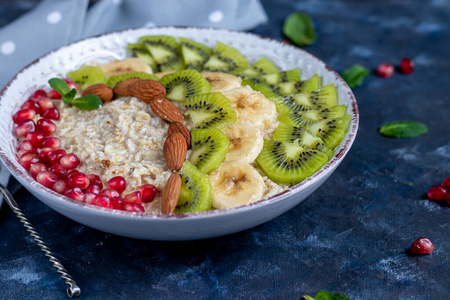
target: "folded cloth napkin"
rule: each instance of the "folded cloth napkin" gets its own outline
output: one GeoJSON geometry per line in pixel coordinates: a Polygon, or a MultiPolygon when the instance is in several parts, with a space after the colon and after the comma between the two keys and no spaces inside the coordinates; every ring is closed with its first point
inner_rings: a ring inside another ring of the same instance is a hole
{"type": "MultiPolygon", "coordinates": [[[[0,88],[7,84],[11,77],[26,65],[38,57],[51,50],[81,38],[110,31],[130,28],[175,25],[214,27],[236,30],[248,30],[268,20],[261,3],[257,0],[158,0],[102,0],[97,2],[88,9],[89,0],[44,0],[35,9],[13,22],[0,29],[0,88]]],[[[9,175],[5,167],[0,164],[0,183],[6,185],[9,175]]]]}

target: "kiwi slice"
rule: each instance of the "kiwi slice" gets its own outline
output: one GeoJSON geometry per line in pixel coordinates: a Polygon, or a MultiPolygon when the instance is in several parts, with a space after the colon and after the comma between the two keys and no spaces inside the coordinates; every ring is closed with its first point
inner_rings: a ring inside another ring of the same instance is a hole
{"type": "Polygon", "coordinates": [[[155,60],[152,56],[147,48],[144,44],[136,44],[128,43],[128,48],[131,53],[133,57],[135,57],[139,58],[144,61],[152,68],[153,72],[158,72],[158,68],[155,60]]]}
{"type": "Polygon", "coordinates": [[[181,70],[183,71],[178,71],[163,76],[160,80],[161,84],[163,84],[166,89],[166,98],[173,101],[183,102],[185,99],[190,97],[196,94],[205,93],[209,93],[211,90],[211,85],[198,71],[194,70],[181,70]]]}
{"type": "Polygon", "coordinates": [[[287,114],[298,111],[304,111],[314,109],[320,109],[337,105],[337,97],[335,88],[333,83],[323,87],[316,91],[308,93],[302,93],[290,95],[283,97],[278,97],[271,99],[275,102],[277,111],[280,114],[287,114]]]}
{"type": "Polygon", "coordinates": [[[159,81],[159,78],[155,75],[143,72],[130,72],[132,73],[127,73],[116,75],[109,77],[106,84],[111,88],[113,88],[119,83],[126,80],[131,79],[149,79],[159,81]]]}
{"type": "Polygon", "coordinates": [[[183,164],[180,174],[182,183],[181,184],[181,189],[178,201],[174,213],[190,213],[206,211],[210,209],[212,205],[212,188],[207,175],[199,171],[193,164],[186,160],[183,164]]]}
{"type": "Polygon", "coordinates": [[[294,69],[281,72],[264,75],[258,78],[262,83],[275,84],[286,82],[295,81],[300,81],[301,79],[301,70],[298,68],[294,69]]]}
{"type": "Polygon", "coordinates": [[[267,58],[263,57],[265,58],[262,58],[256,62],[251,66],[239,73],[239,77],[240,76],[244,78],[254,78],[263,75],[277,73],[281,71],[276,67],[274,63],[267,58]]]}
{"type": "Polygon", "coordinates": [[[322,120],[311,124],[305,127],[305,129],[314,135],[320,137],[328,148],[333,149],[342,141],[349,127],[351,120],[351,115],[345,115],[339,118],[322,120]]]}
{"type": "Polygon", "coordinates": [[[181,58],[180,51],[180,46],[176,41],[174,37],[168,36],[144,36],[139,39],[139,42],[144,44],[147,48],[154,59],[155,59],[158,70],[162,72],[172,70],[180,70],[184,69],[184,65],[181,58]]]}
{"type": "Polygon", "coordinates": [[[212,54],[212,49],[202,44],[189,39],[179,37],[179,42],[181,46],[181,51],[185,65],[185,69],[194,69],[200,72],[203,70],[203,66],[212,54]]]}
{"type": "Polygon", "coordinates": [[[186,110],[185,115],[190,116],[196,128],[215,128],[220,130],[227,126],[235,123],[237,118],[236,113],[229,100],[219,92],[212,92],[214,93],[197,94],[185,100],[185,104],[186,110]]]}
{"type": "Polygon", "coordinates": [[[104,73],[100,67],[94,66],[84,66],[76,70],[70,72],[66,75],[83,90],[92,85],[100,83],[106,83],[107,79],[106,75],[104,73]]]}
{"type": "Polygon", "coordinates": [[[273,181],[280,184],[298,183],[310,176],[320,169],[329,159],[328,155],[315,149],[309,149],[301,146],[297,143],[284,142],[268,140],[265,140],[263,148],[256,160],[256,162],[263,172],[273,181]]]}
{"type": "Polygon", "coordinates": [[[191,138],[192,152],[190,156],[190,161],[202,172],[207,174],[216,169],[224,160],[230,145],[229,140],[225,134],[219,130],[215,129],[198,129],[194,128],[191,133],[191,138]]]}
{"type": "Polygon", "coordinates": [[[329,108],[325,108],[320,110],[297,111],[290,114],[285,115],[281,115],[277,118],[279,122],[283,122],[289,124],[293,126],[303,126],[311,124],[321,120],[338,118],[344,115],[347,109],[345,105],[338,105],[329,108]]]}
{"type": "Polygon", "coordinates": [[[213,72],[219,72],[230,73],[234,75],[247,68],[248,63],[244,56],[236,49],[218,41],[213,51],[213,54],[205,64],[204,67],[204,71],[213,72]]]}

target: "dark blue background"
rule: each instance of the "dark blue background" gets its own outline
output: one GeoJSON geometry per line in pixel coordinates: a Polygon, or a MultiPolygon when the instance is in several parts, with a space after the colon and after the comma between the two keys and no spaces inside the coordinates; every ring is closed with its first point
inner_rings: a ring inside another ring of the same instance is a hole
{"type": "MultiPolygon", "coordinates": [[[[310,1],[264,0],[263,4],[269,16],[269,23],[257,28],[252,32],[282,40],[281,25],[288,14],[299,9],[313,17],[318,37],[317,44],[304,48],[339,71],[357,62],[373,70],[381,62],[398,63],[403,56],[415,59],[416,71],[408,76],[397,73],[390,79],[383,79],[371,74],[355,92],[361,113],[360,129],[355,144],[342,164],[326,183],[300,205],[274,220],[250,230],[224,237],[193,242],[149,242],[118,237],[91,229],[70,220],[49,209],[22,188],[13,194],[26,214],[82,288],[82,297],[93,299],[140,299],[144,298],[195,299],[265,298],[298,299],[305,294],[313,295],[320,290],[340,292],[354,299],[449,299],[450,287],[450,206],[424,199],[427,189],[450,175],[450,0],[376,1],[346,0],[310,1]],[[378,135],[377,128],[384,123],[398,120],[417,120],[428,124],[429,133],[418,138],[403,140],[385,138],[378,135]],[[432,255],[412,256],[407,250],[412,242],[420,236],[430,237],[436,248],[432,255]]],[[[63,298],[66,287],[5,203],[0,211],[0,298],[63,298]]],[[[33,6],[36,1],[15,1],[0,1],[0,27],[33,6]]],[[[12,182],[9,189],[14,189],[17,183],[12,182]]]]}

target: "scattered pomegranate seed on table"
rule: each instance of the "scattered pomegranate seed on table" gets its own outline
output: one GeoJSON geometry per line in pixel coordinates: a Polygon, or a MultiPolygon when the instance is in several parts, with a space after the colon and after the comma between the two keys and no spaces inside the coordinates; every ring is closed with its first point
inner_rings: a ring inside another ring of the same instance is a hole
{"type": "Polygon", "coordinates": [[[380,63],[377,68],[376,71],[377,75],[384,78],[390,78],[394,73],[394,66],[390,64],[386,63],[380,63]]]}
{"type": "Polygon", "coordinates": [[[450,189],[450,177],[447,177],[441,184],[441,186],[445,188],[450,189]]]}
{"type": "Polygon", "coordinates": [[[445,198],[445,195],[447,191],[445,188],[439,185],[434,185],[428,190],[427,195],[429,199],[433,200],[437,200],[437,201],[446,199],[445,198]]]}
{"type": "Polygon", "coordinates": [[[434,245],[433,244],[428,238],[422,237],[414,241],[411,246],[411,251],[415,254],[428,254],[432,253],[434,249],[434,245]]]}
{"type": "Polygon", "coordinates": [[[413,73],[414,69],[414,62],[409,58],[403,58],[400,63],[400,67],[399,65],[400,71],[404,74],[409,74],[413,73]]]}
{"type": "Polygon", "coordinates": [[[107,188],[115,190],[119,192],[119,193],[123,193],[123,191],[125,191],[127,185],[125,179],[121,176],[116,176],[112,178],[107,182],[107,188]]]}

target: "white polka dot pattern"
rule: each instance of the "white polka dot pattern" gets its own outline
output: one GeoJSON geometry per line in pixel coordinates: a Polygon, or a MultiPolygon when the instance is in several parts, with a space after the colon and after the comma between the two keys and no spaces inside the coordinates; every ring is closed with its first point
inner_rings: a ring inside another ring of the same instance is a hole
{"type": "Polygon", "coordinates": [[[6,41],[1,44],[0,50],[3,55],[9,55],[15,52],[16,46],[14,42],[10,41],[6,41]]]}
{"type": "Polygon", "coordinates": [[[60,22],[62,18],[62,13],[58,11],[53,11],[47,15],[47,22],[50,24],[56,24],[60,22]]]}
{"type": "Polygon", "coordinates": [[[224,15],[222,11],[216,10],[211,13],[208,18],[210,22],[214,23],[218,23],[222,21],[224,17],[224,15]]]}

